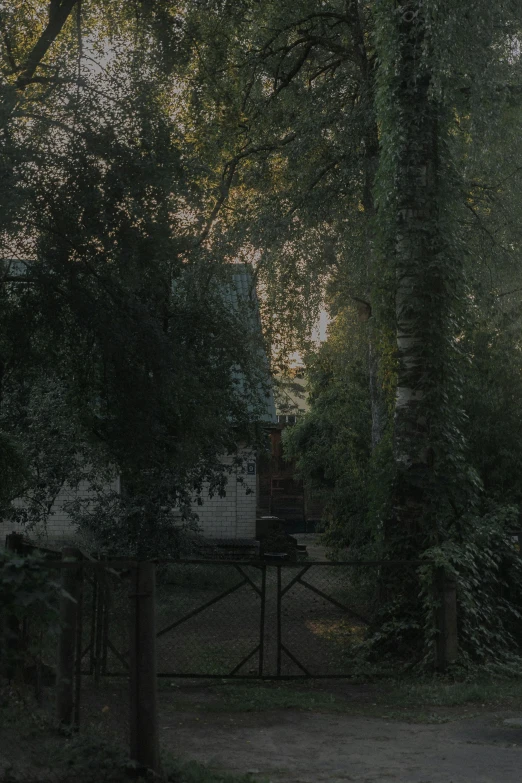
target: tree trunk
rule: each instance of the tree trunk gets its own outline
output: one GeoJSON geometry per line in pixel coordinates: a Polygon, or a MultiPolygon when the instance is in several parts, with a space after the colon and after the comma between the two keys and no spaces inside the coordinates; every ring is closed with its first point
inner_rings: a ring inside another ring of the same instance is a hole
{"type": "Polygon", "coordinates": [[[419,550],[437,539],[437,503],[440,484],[437,474],[437,455],[443,451],[445,406],[448,398],[447,387],[451,357],[453,292],[451,288],[451,260],[448,254],[440,214],[443,201],[439,186],[441,164],[439,138],[441,131],[439,106],[431,91],[432,81],[430,47],[426,24],[425,7],[419,0],[407,0],[396,4],[395,12],[387,19],[393,31],[390,39],[395,46],[394,60],[388,63],[388,127],[383,135],[382,150],[385,165],[395,162],[382,177],[381,187],[388,187],[393,196],[389,235],[389,247],[394,256],[396,280],[395,303],[397,362],[397,381],[394,428],[394,451],[396,479],[392,514],[386,531],[388,539],[394,540],[403,551],[419,550]]]}
{"type": "MultiPolygon", "coordinates": [[[[374,222],[376,213],[374,199],[374,188],[379,156],[379,148],[378,129],[375,114],[375,62],[366,49],[365,27],[360,14],[360,6],[357,0],[349,0],[346,5],[346,14],[350,27],[355,61],[358,66],[362,87],[361,92],[365,100],[364,114],[366,118],[366,125],[363,137],[363,186],[361,199],[366,221],[365,251],[366,259],[367,283],[366,298],[371,303],[374,286],[375,262],[374,222]]],[[[371,320],[368,324],[368,366],[372,424],[371,431],[371,449],[375,449],[382,439],[385,425],[385,408],[382,390],[379,378],[379,355],[376,346],[376,331],[371,320]]]]}
{"type": "MultiPolygon", "coordinates": [[[[376,253],[374,240],[375,206],[373,196],[374,183],[378,160],[378,137],[376,124],[372,124],[367,133],[365,141],[363,205],[366,217],[366,257],[368,288],[367,300],[371,301],[375,281],[376,253]]],[[[371,445],[372,451],[377,447],[382,439],[386,422],[384,396],[380,379],[379,354],[377,346],[377,332],[372,319],[368,324],[368,367],[371,410],[371,445]]],[[[372,82],[371,89],[372,100],[374,91],[372,82]]]]}
{"type": "Polygon", "coordinates": [[[372,452],[378,446],[382,439],[386,422],[385,409],[381,384],[379,378],[379,356],[375,344],[375,339],[374,330],[370,324],[368,335],[368,360],[369,380],[371,411],[371,446],[372,452]]]}

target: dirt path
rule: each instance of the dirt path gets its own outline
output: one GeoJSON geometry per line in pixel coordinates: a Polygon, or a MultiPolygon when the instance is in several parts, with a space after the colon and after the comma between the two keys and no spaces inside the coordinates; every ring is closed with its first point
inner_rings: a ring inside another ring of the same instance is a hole
{"type": "Polygon", "coordinates": [[[161,728],[163,745],[177,755],[209,764],[217,768],[239,773],[251,772],[257,780],[267,779],[273,783],[338,783],[346,781],[360,781],[366,783],[388,783],[393,780],[402,783],[519,783],[522,779],[522,729],[505,725],[503,719],[519,716],[507,712],[492,713],[471,719],[434,725],[412,724],[360,716],[302,712],[293,709],[256,713],[174,713],[165,717],[161,728]]]}

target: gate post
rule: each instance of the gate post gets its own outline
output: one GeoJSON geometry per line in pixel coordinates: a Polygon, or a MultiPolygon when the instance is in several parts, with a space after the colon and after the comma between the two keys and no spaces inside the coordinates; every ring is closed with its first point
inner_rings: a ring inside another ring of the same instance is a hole
{"type": "Polygon", "coordinates": [[[20,555],[23,554],[23,534],[19,533],[13,531],[12,533],[6,535],[5,544],[6,549],[20,555]]]}
{"type": "Polygon", "coordinates": [[[437,670],[445,671],[449,665],[456,661],[458,653],[457,607],[456,588],[456,580],[445,572],[445,568],[436,568],[434,576],[435,597],[438,605],[435,611],[435,625],[438,632],[435,641],[435,665],[437,670]]]}
{"type": "MultiPolygon", "coordinates": [[[[10,680],[16,677],[18,673],[23,667],[23,647],[24,641],[23,626],[13,612],[8,612],[5,619],[6,629],[9,632],[8,637],[7,646],[9,654],[5,663],[0,669],[0,674],[7,677],[10,680]]],[[[6,535],[5,544],[5,548],[9,551],[16,554],[21,555],[22,551],[23,536],[19,533],[13,532],[6,535]]],[[[0,626],[0,632],[4,631],[0,626]]]]}
{"type": "Polygon", "coordinates": [[[131,572],[130,613],[130,757],[143,767],[159,772],[160,766],[157,700],[155,605],[155,565],[151,562],[138,562],[131,572]]]}
{"type": "MultiPolygon", "coordinates": [[[[61,581],[63,592],[60,598],[59,614],[60,618],[60,632],[58,644],[58,653],[56,683],[56,708],[58,721],[62,724],[71,725],[73,720],[75,662],[77,653],[77,632],[78,608],[81,586],[81,566],[77,568],[68,567],[62,568],[61,581]]],[[[62,560],[64,564],[78,562],[82,556],[80,550],[70,547],[62,549],[62,560]]]]}

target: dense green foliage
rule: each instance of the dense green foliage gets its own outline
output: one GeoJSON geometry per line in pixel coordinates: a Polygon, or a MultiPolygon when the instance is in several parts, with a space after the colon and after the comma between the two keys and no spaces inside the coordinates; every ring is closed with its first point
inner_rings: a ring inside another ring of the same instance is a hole
{"type": "MultiPolygon", "coordinates": [[[[26,484],[33,516],[65,478],[77,481],[88,463],[91,480],[101,483],[117,465],[129,491],[125,502],[107,496],[91,521],[113,539],[121,520],[134,518],[134,530],[151,531],[176,504],[188,512],[187,497],[207,480],[217,489],[223,485],[217,455],[233,450],[239,433],[252,443],[251,412],[260,378],[240,323],[216,294],[223,264],[237,258],[253,266],[261,293],[263,322],[276,371],[296,349],[308,354],[311,411],[286,441],[305,479],[326,502],[330,545],[391,556],[437,555],[462,579],[463,651],[476,660],[510,647],[510,620],[495,576],[510,560],[509,528],[515,524],[521,498],[520,329],[518,310],[520,288],[520,0],[502,3],[402,0],[374,3],[361,0],[165,3],[134,2],[119,5],[69,0],[63,20],[43,1],[31,17],[17,1],[2,15],[3,59],[1,146],[3,258],[31,259],[26,281],[12,282],[9,265],[1,292],[2,438],[15,458],[5,462],[3,500],[26,484]],[[334,319],[327,344],[314,351],[309,331],[325,298],[334,319]],[[37,48],[48,9],[54,42],[44,53],[37,48]],[[489,575],[482,595],[471,588],[483,572],[489,575]]],[[[427,595],[410,618],[398,584],[389,606],[389,638],[405,626],[419,633],[431,608],[427,595]]],[[[512,562],[505,581],[514,581],[512,562]]]]}
{"type": "Polygon", "coordinates": [[[0,554],[0,675],[12,677],[26,666],[33,664],[41,650],[37,649],[42,636],[58,629],[58,600],[61,590],[58,582],[50,577],[49,570],[42,566],[42,559],[38,556],[18,556],[1,549],[0,554]],[[25,623],[29,623],[30,633],[22,645],[22,629],[25,623]]]}
{"type": "Polygon", "coordinates": [[[324,521],[328,523],[326,539],[337,552],[345,545],[361,544],[368,534],[369,474],[371,458],[370,439],[371,416],[368,389],[368,373],[364,329],[355,318],[352,309],[338,314],[328,340],[320,347],[315,355],[310,355],[307,362],[310,412],[293,427],[284,431],[284,450],[286,456],[295,458],[297,470],[309,490],[324,503],[324,521]],[[348,330],[351,336],[350,342],[345,341],[348,330]]]}
{"type": "MultiPolygon", "coordinates": [[[[358,432],[356,415],[373,403],[371,386],[361,378],[350,356],[355,331],[345,331],[345,347],[338,346],[344,319],[332,326],[328,349],[321,349],[310,365],[312,411],[288,438],[303,473],[328,498],[327,509],[335,508],[327,540],[340,548],[350,543],[352,556],[362,551],[358,543],[370,540],[384,556],[434,556],[458,575],[460,590],[461,652],[471,660],[483,662],[518,651],[519,641],[511,636],[519,598],[511,588],[508,600],[501,584],[516,584],[518,570],[510,534],[519,524],[519,511],[508,504],[519,501],[520,430],[518,345],[520,330],[514,304],[520,278],[515,259],[521,253],[515,215],[520,215],[518,196],[511,190],[521,163],[511,136],[521,120],[517,104],[520,58],[515,44],[520,19],[518,3],[482,8],[477,13],[442,2],[378,4],[366,30],[377,54],[374,105],[380,128],[379,161],[374,190],[377,278],[371,289],[376,325],[366,331],[369,360],[379,334],[381,363],[379,382],[391,391],[382,441],[369,457],[346,433],[358,432]],[[317,365],[324,367],[328,350],[335,352],[339,367],[326,384],[317,383],[317,365]],[[356,389],[339,404],[338,387],[356,389]],[[334,409],[339,426],[333,428],[328,413],[334,409]],[[362,466],[363,480],[358,482],[355,466],[362,466]],[[475,587],[485,581],[482,594],[475,587]]],[[[391,589],[380,635],[393,645],[412,644],[423,623],[419,610],[407,597],[413,586],[406,582],[391,589]]],[[[425,642],[431,638],[433,600],[427,585],[425,642]]]]}
{"type": "MultiPolygon", "coordinates": [[[[230,266],[201,243],[208,193],[198,152],[183,124],[177,94],[186,89],[188,53],[172,56],[172,40],[161,56],[158,51],[175,32],[146,3],[112,9],[100,3],[63,3],[71,12],[60,26],[51,4],[41,2],[31,17],[19,3],[2,12],[3,34],[1,144],[4,209],[1,216],[0,422],[8,456],[2,475],[2,511],[29,524],[45,521],[60,487],[88,480],[100,493],[100,508],[89,516],[106,516],[107,503],[118,518],[139,516],[149,534],[156,519],[175,508],[190,516],[190,499],[207,481],[215,492],[222,490],[227,480],[219,456],[236,451],[238,441],[257,443],[256,421],[265,382],[258,336],[254,332],[248,301],[231,309],[223,294],[230,282],[230,266]],[[54,43],[29,79],[25,68],[43,37],[46,11],[57,26],[54,43]],[[103,488],[116,473],[122,476],[126,497],[120,502],[103,488]],[[14,497],[23,496],[23,504],[8,508],[14,497]]],[[[80,505],[74,511],[83,519],[80,505]]]]}

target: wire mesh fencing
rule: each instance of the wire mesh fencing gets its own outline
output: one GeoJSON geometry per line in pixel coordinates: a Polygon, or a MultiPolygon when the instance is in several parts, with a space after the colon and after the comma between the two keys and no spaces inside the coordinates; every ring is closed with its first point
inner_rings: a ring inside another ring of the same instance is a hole
{"type": "Polygon", "coordinates": [[[384,561],[361,563],[312,563],[304,565],[294,564],[277,567],[277,573],[268,577],[268,583],[276,582],[274,588],[276,605],[272,612],[272,622],[276,630],[275,655],[277,660],[271,665],[277,676],[348,677],[354,675],[354,669],[364,656],[365,644],[371,634],[376,631],[385,596],[389,597],[392,591],[419,594],[421,589],[417,569],[419,564],[384,561]]]}
{"type": "Polygon", "coordinates": [[[159,564],[156,610],[157,638],[157,668],[159,676],[261,676],[263,669],[264,643],[263,635],[265,600],[265,566],[242,563],[179,562],[159,564]]]}
{"type": "Polygon", "coordinates": [[[282,564],[189,561],[159,564],[156,607],[157,629],[157,675],[168,677],[238,677],[261,678],[312,676],[316,677],[349,676],[370,630],[374,627],[384,597],[400,582],[411,592],[420,591],[416,570],[419,563],[294,563],[282,564]]]}
{"type": "MultiPolygon", "coordinates": [[[[0,673],[0,779],[29,783],[36,779],[53,783],[72,778],[63,775],[64,750],[72,746],[63,736],[100,737],[124,756],[143,760],[152,769],[159,745],[158,706],[155,700],[156,677],[249,678],[350,677],[355,671],[366,641],[382,621],[381,609],[395,595],[418,603],[421,581],[419,562],[285,563],[218,561],[99,562],[81,558],[81,553],[68,551],[60,562],[45,563],[47,585],[54,585],[46,614],[25,615],[12,627],[19,654],[18,667],[0,673]]],[[[449,642],[456,645],[456,615],[455,584],[443,580],[439,586],[441,617],[439,626],[440,660],[449,660],[449,642]]],[[[77,782],[90,781],[84,768],[77,782]]]]}
{"type": "Polygon", "coordinates": [[[84,566],[83,595],[80,640],[77,651],[78,682],[78,720],[81,730],[102,730],[105,737],[110,737],[114,744],[128,747],[130,735],[129,669],[130,587],[130,569],[125,566],[120,568],[107,566],[103,563],[84,566]]]}

